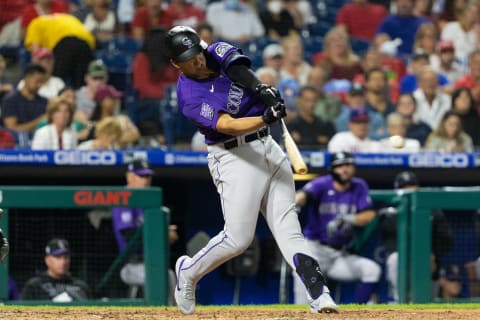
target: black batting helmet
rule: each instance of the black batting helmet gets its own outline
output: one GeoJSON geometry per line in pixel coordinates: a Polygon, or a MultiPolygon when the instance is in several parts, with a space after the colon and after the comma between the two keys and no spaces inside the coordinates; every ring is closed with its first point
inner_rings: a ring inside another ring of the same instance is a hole
{"type": "Polygon", "coordinates": [[[394,182],[394,189],[398,189],[402,188],[406,186],[416,186],[418,185],[418,181],[416,176],[413,172],[409,171],[404,171],[396,175],[394,182]]]}
{"type": "Polygon", "coordinates": [[[330,162],[330,170],[337,166],[339,166],[345,164],[355,164],[354,156],[350,153],[341,151],[343,152],[338,152],[331,155],[330,162]]]}
{"type": "Polygon", "coordinates": [[[192,58],[197,55],[204,50],[201,44],[201,40],[195,30],[189,27],[185,26],[177,26],[170,29],[167,34],[165,40],[165,48],[167,56],[174,61],[179,62],[183,62],[188,60],[192,58]]]}

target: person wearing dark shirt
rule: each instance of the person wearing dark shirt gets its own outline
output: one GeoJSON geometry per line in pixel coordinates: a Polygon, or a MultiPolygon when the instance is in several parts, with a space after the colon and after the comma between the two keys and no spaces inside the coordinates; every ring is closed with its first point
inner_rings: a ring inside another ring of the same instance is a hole
{"type": "Polygon", "coordinates": [[[414,120],[413,115],[416,109],[416,100],[412,94],[401,94],[398,99],[396,108],[396,112],[397,112],[405,117],[407,124],[407,128],[406,137],[409,138],[418,140],[422,146],[424,146],[427,138],[432,131],[429,125],[422,121],[418,121],[414,120]]]}
{"type": "Polygon", "coordinates": [[[81,280],[70,276],[70,247],[68,241],[64,239],[51,239],[48,243],[45,249],[45,263],[47,267],[47,271],[39,275],[28,280],[23,289],[21,296],[21,300],[51,300],[54,302],[68,302],[78,300],[86,300],[89,296],[89,288],[87,284],[81,280]]]}
{"type": "MultiPolygon", "coordinates": [[[[393,300],[398,303],[398,262],[397,239],[397,210],[393,207],[379,209],[379,223],[381,238],[386,250],[387,257],[386,260],[386,275],[390,288],[393,300]]],[[[431,248],[432,280],[437,281],[439,277],[439,272],[437,266],[439,265],[440,257],[446,254],[453,245],[453,237],[446,217],[441,210],[433,210],[431,214],[432,231],[431,232],[431,248]]],[[[394,190],[414,190],[418,188],[419,184],[416,175],[410,171],[406,171],[399,173],[394,179],[394,190]]]]}
{"type": "Polygon", "coordinates": [[[296,32],[294,20],[292,16],[289,12],[284,6],[283,1],[273,0],[269,0],[266,4],[266,10],[260,13],[260,17],[266,31],[267,36],[272,39],[277,40],[288,35],[293,32],[296,32]]]}
{"type": "Polygon", "coordinates": [[[2,118],[4,126],[9,129],[18,132],[26,131],[32,133],[38,124],[45,116],[47,100],[39,95],[38,91],[45,81],[47,73],[45,68],[39,65],[33,64],[26,67],[23,79],[25,84],[22,89],[13,91],[4,97],[2,105],[2,118]]]}
{"type": "Polygon", "coordinates": [[[334,125],[329,121],[325,121],[315,115],[314,111],[318,98],[318,94],[315,88],[310,86],[305,86],[300,89],[299,96],[297,99],[298,115],[288,123],[293,138],[301,149],[321,148],[326,149],[329,140],[335,133],[334,125]]]}

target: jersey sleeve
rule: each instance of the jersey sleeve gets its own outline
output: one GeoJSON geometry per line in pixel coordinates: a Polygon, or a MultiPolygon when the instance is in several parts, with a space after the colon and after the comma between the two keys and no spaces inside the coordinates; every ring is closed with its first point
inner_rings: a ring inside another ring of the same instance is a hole
{"type": "Polygon", "coordinates": [[[302,189],[302,191],[308,194],[313,198],[315,199],[318,198],[321,192],[323,183],[318,178],[307,183],[302,189]]]}
{"type": "Polygon", "coordinates": [[[243,54],[242,50],[239,48],[237,48],[230,44],[225,42],[218,42],[210,45],[207,49],[208,54],[209,58],[215,62],[220,68],[222,74],[227,75],[223,72],[233,63],[240,63],[244,64],[248,67],[252,66],[250,58],[243,54]]]}
{"type": "Polygon", "coordinates": [[[369,190],[367,185],[365,181],[359,178],[358,183],[358,187],[357,202],[356,204],[357,208],[357,212],[359,212],[371,209],[373,205],[371,198],[369,195],[369,190]]]}

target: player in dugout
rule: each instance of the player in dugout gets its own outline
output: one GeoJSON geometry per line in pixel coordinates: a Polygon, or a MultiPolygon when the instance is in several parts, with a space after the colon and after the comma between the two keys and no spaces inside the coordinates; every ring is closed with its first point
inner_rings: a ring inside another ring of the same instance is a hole
{"type": "MultiPolygon", "coordinates": [[[[308,218],[304,231],[309,246],[320,265],[328,277],[335,280],[348,282],[359,281],[354,296],[354,303],[368,303],[381,276],[381,268],[375,261],[352,252],[350,246],[354,237],[354,228],[366,226],[375,216],[375,212],[366,181],[355,176],[355,161],[353,155],[347,152],[337,152],[331,156],[329,168],[329,174],[315,179],[306,184],[296,195],[296,202],[299,207],[306,206],[308,218]]],[[[304,303],[306,298],[300,287],[301,283],[299,278],[294,276],[294,285],[295,303],[300,304],[304,303]]]]}
{"type": "Polygon", "coordinates": [[[221,200],[225,227],[202,249],[192,257],[182,256],[176,262],[177,285],[174,296],[181,313],[192,314],[195,310],[195,287],[202,277],[228,260],[244,252],[254,238],[259,211],[261,211],[285,259],[301,278],[307,290],[311,313],[338,312],[338,307],[331,298],[319,266],[303,236],[295,209],[295,192],[292,171],[285,154],[269,133],[269,126],[286,116],[285,104],[275,88],[261,83],[250,68],[251,60],[239,49],[226,42],[217,42],[207,46],[193,29],[179,25],[169,30],[165,39],[166,53],[174,67],[181,71],[177,86],[178,105],[183,114],[194,122],[204,136],[208,151],[208,165],[221,200]]]}

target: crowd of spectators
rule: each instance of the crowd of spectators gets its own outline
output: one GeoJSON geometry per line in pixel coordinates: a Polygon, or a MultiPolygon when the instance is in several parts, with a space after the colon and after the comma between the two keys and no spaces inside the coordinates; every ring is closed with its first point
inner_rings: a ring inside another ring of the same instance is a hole
{"type": "Polygon", "coordinates": [[[443,151],[472,151],[480,147],[480,52],[478,48],[480,24],[479,1],[444,1],[443,7],[434,1],[395,0],[370,2],[366,0],[338,1],[282,0],[257,1],[237,0],[205,1],[169,0],[118,1],[106,0],[22,0],[15,3],[0,0],[0,53],[15,33],[11,26],[17,22],[21,31],[18,35],[19,73],[8,79],[4,72],[15,59],[0,57],[0,103],[2,126],[1,139],[14,139],[15,145],[1,142],[2,147],[63,149],[80,147],[87,140],[89,147],[128,148],[137,146],[203,149],[202,138],[186,124],[176,105],[175,86],[178,74],[165,57],[161,45],[166,30],[175,25],[186,25],[196,28],[205,42],[224,40],[240,47],[252,60],[252,67],[263,81],[279,88],[289,111],[287,122],[294,138],[302,149],[360,152],[413,152],[422,150],[443,151]],[[118,138],[109,124],[109,142],[91,144],[97,138],[99,122],[111,117],[120,124],[122,134],[118,138]],[[391,135],[404,136],[405,148],[392,148],[387,144],[391,135]],[[116,54],[123,57],[124,65],[118,70],[116,59],[108,60],[116,54]],[[63,143],[57,141],[71,129],[74,134],[63,143]],[[57,98],[68,93],[70,103],[57,98]],[[47,138],[46,132],[52,131],[56,130],[54,137],[47,138]],[[116,47],[120,38],[124,48],[116,47]]]}

